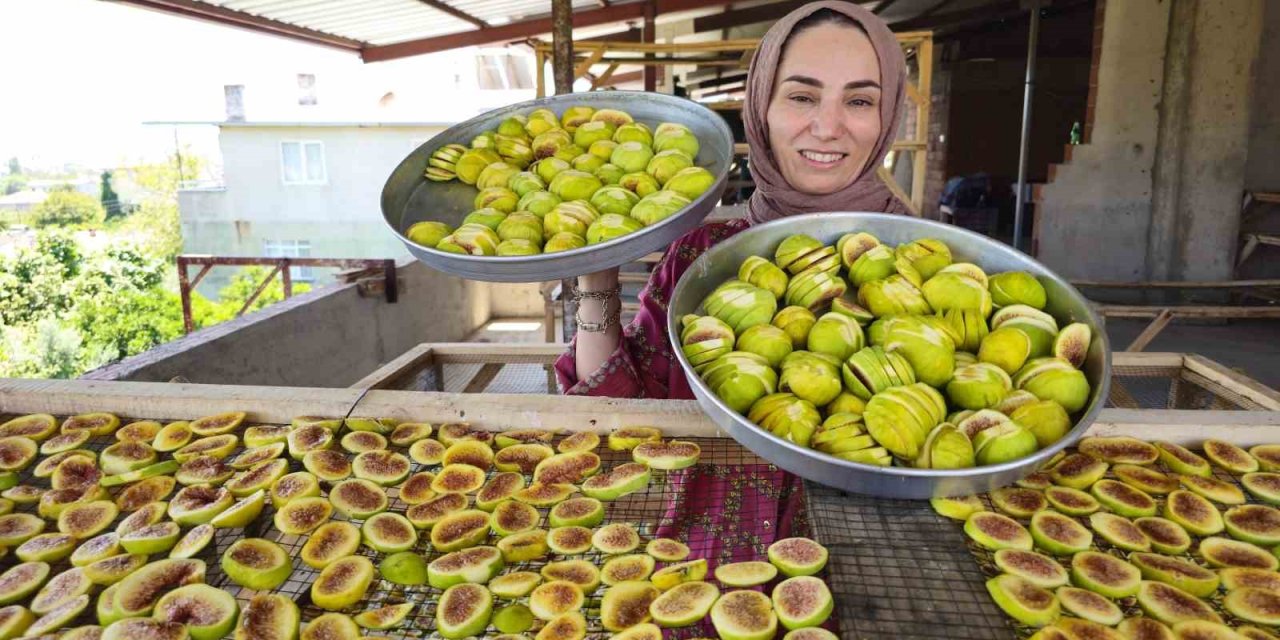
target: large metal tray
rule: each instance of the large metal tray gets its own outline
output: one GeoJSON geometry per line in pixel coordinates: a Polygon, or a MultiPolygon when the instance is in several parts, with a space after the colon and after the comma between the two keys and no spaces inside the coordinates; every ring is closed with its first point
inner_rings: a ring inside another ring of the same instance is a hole
{"type": "Polygon", "coordinates": [[[468,279],[503,282],[538,282],[567,278],[616,267],[662,249],[694,227],[714,208],[723,192],[733,154],[733,135],[722,117],[696,102],[663,94],[619,91],[599,91],[587,93],[562,95],[515,104],[489,112],[444,131],[411,153],[391,174],[384,187],[380,203],[385,222],[414,257],[433,268],[468,279]],[[680,212],[656,224],[614,240],[565,252],[515,257],[475,256],[447,253],[413,243],[403,234],[412,224],[430,219],[457,226],[472,209],[476,188],[457,181],[433,182],[423,176],[430,154],[450,142],[467,145],[478,134],[496,128],[503,119],[544,107],[561,114],[568,106],[621,109],[652,128],[663,121],[688,125],[701,144],[695,163],[718,177],[714,186],[680,212]]]}
{"type": "Polygon", "coordinates": [[[976,263],[989,273],[1017,270],[1033,273],[1046,289],[1049,300],[1046,310],[1061,323],[1082,322],[1090,326],[1094,335],[1083,370],[1091,386],[1091,396],[1080,419],[1064,438],[1032,455],[1003,464],[955,470],[941,470],[875,466],[846,461],[788,441],[758,427],[725,405],[699,378],[680,349],[674,350],[702,409],[733,438],[758,455],[803,478],[843,490],[882,497],[913,499],[981,493],[1012,483],[1079,439],[1097,416],[1110,392],[1111,354],[1103,322],[1082,294],[1039,262],[990,238],[950,225],[898,215],[841,212],[796,216],[752,227],[709,249],[690,266],[675,288],[668,314],[668,331],[673,344],[679,344],[679,320],[684,314],[701,312],[701,301],[720,283],[735,276],[741,262],[751,254],[771,258],[778,243],[791,234],[805,233],[829,245],[848,232],[866,231],[892,246],[920,238],[936,238],[948,244],[956,260],[976,263]]]}

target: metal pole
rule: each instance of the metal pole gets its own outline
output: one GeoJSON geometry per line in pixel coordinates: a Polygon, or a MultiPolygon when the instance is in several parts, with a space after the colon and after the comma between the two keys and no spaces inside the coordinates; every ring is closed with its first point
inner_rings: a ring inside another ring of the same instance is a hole
{"type": "Polygon", "coordinates": [[[1038,37],[1039,33],[1041,0],[1029,0],[1030,10],[1029,33],[1021,135],[1016,198],[1013,245],[1015,249],[1021,250],[1022,225],[1026,196],[1026,172],[1028,160],[1030,131],[1031,125],[1038,37]]]}

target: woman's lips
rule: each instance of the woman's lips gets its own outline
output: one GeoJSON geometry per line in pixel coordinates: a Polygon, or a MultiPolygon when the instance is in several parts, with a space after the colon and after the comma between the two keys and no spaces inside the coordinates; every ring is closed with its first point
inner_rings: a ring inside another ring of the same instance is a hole
{"type": "Polygon", "coordinates": [[[801,150],[799,154],[809,166],[819,169],[824,169],[831,168],[839,164],[848,154],[836,152],[823,152],[808,150],[801,150]]]}

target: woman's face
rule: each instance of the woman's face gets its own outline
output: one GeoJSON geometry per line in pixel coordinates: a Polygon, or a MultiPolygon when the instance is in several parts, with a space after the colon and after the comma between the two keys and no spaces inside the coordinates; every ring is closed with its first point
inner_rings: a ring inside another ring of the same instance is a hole
{"type": "Polygon", "coordinates": [[[805,30],[790,39],[782,56],[767,114],[770,145],[783,176],[793,188],[805,193],[819,195],[837,192],[852,183],[862,171],[881,133],[880,109],[881,91],[878,57],[867,35],[860,30],[847,25],[826,23],[805,30]]]}

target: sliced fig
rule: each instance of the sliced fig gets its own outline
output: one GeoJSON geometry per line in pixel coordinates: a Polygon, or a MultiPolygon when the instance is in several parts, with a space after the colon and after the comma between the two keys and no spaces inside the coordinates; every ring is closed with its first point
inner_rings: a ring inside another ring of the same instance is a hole
{"type": "Polygon", "coordinates": [[[1178,478],[1183,487],[1210,500],[1223,504],[1232,505],[1244,504],[1246,500],[1244,493],[1240,488],[1231,483],[1212,478],[1183,475],[1178,478]]]}
{"type": "Polygon", "coordinates": [[[788,629],[794,629],[821,625],[831,614],[834,604],[830,591],[822,580],[811,576],[796,576],[783,581],[774,588],[772,594],[774,609],[780,622],[788,629]]]}
{"type": "Polygon", "coordinates": [[[516,571],[496,577],[489,581],[488,586],[492,593],[499,598],[512,599],[521,598],[531,593],[536,586],[542,582],[542,578],[539,574],[528,571],[516,571]]]}
{"type": "Polygon", "coordinates": [[[641,444],[646,443],[661,443],[662,433],[660,429],[653,427],[623,427],[615,430],[609,434],[607,446],[610,450],[619,451],[631,451],[641,444]]]}
{"type": "Polygon", "coordinates": [[[1260,471],[1280,471],[1280,445],[1272,444],[1265,444],[1252,447],[1247,451],[1259,464],[1260,471]]]}
{"type": "Polygon", "coordinates": [[[64,433],[74,430],[81,429],[89,430],[94,436],[103,436],[112,434],[120,425],[119,417],[109,413],[87,413],[69,417],[61,424],[60,431],[64,433]]]}
{"type": "Polygon", "coordinates": [[[168,592],[185,585],[204,581],[206,566],[204,562],[196,559],[162,559],[151,563],[131,573],[121,581],[115,595],[114,606],[115,610],[125,617],[142,616],[150,614],[159,598],[168,592]]]}
{"type": "Polygon", "coordinates": [[[1206,458],[1216,465],[1232,474],[1239,475],[1255,472],[1259,469],[1259,462],[1245,450],[1233,444],[1218,439],[1206,439],[1202,446],[1206,458]]]}
{"type": "MultiPolygon", "coordinates": [[[[1005,573],[1018,576],[1038,586],[1048,589],[1052,589],[1066,584],[1069,576],[1065,568],[1055,560],[1037,552],[1012,549],[1002,549],[995,552],[993,561],[1005,573]]],[[[721,568],[717,567],[717,578],[718,580],[721,568]]]]}
{"type": "Polygon", "coordinates": [[[1021,524],[1005,515],[986,511],[973,513],[965,523],[964,528],[967,535],[982,547],[993,550],[1009,548],[1031,551],[1034,541],[1030,533],[1021,524]]]}
{"type": "Polygon", "coordinates": [[[1243,475],[1240,480],[1241,486],[1251,495],[1257,499],[1272,505],[1280,505],[1280,473],[1262,472],[1255,472],[1243,475]]]}
{"type": "Polygon", "coordinates": [[[549,444],[553,439],[555,434],[551,431],[539,429],[518,429],[501,432],[494,437],[494,443],[499,449],[503,449],[522,444],[549,444]]]}
{"type": "Polygon", "coordinates": [[[156,604],[153,615],[156,620],[184,625],[193,640],[219,640],[229,634],[234,626],[239,608],[235,598],[227,592],[205,584],[196,583],[180,587],[162,596],[156,604]]]}
{"type": "Polygon", "coordinates": [[[1129,555],[1131,563],[1138,567],[1145,579],[1157,581],[1172,585],[1199,597],[1207,597],[1216,592],[1219,584],[1219,576],[1214,572],[1190,561],[1181,558],[1149,553],[1134,553],[1129,555]]]}
{"type": "Polygon", "coordinates": [[[628,581],[606,588],[601,603],[600,615],[602,626],[607,630],[613,632],[621,631],[636,625],[649,622],[651,618],[650,605],[659,597],[660,591],[648,581],[628,581]]]}
{"type": "Polygon", "coordinates": [[[83,542],[76,548],[70,557],[70,561],[73,566],[80,567],[105,558],[122,553],[117,533],[104,533],[83,542]]]}
{"type": "Polygon", "coordinates": [[[11,605],[0,608],[0,637],[9,638],[17,638],[22,636],[24,631],[35,621],[36,617],[29,610],[19,605],[11,605]]]}
{"type": "Polygon", "coordinates": [[[39,487],[27,484],[16,484],[0,492],[0,496],[18,505],[33,504],[39,501],[45,490],[39,487]]]}
{"type": "Polygon", "coordinates": [[[631,493],[642,490],[648,486],[651,478],[651,472],[647,466],[636,463],[624,463],[605,472],[587,479],[582,483],[581,488],[584,495],[600,500],[616,500],[631,493]]]}
{"type": "Polygon", "coordinates": [[[176,421],[168,424],[161,428],[151,442],[152,447],[158,452],[171,452],[180,449],[191,442],[195,434],[191,431],[189,421],[176,421]]]}
{"type": "Polygon", "coordinates": [[[186,460],[173,475],[180,484],[186,485],[203,484],[220,485],[232,477],[234,471],[220,459],[210,456],[202,455],[186,460]]]}
{"type": "Polygon", "coordinates": [[[30,611],[37,615],[43,615],[49,613],[59,605],[70,599],[86,594],[91,590],[93,584],[78,567],[74,567],[51,578],[36,594],[32,599],[29,606],[30,611]]]}
{"type": "MultiPolygon", "coordinates": [[[[698,581],[681,583],[661,594],[650,604],[649,613],[657,624],[663,627],[686,627],[696,623],[707,615],[720,595],[719,589],[710,583],[698,581]]],[[[793,580],[811,581],[816,579],[808,577],[800,577],[783,581],[774,591],[774,606],[784,623],[806,617],[826,617],[820,615],[825,606],[816,598],[822,598],[821,590],[802,583],[794,583],[793,580]],[[783,590],[783,584],[789,585],[783,590]],[[812,602],[806,598],[815,598],[812,602]]]]}
{"type": "Polygon", "coordinates": [[[1053,343],[1053,355],[1070,363],[1073,367],[1080,369],[1085,362],[1092,336],[1092,332],[1089,326],[1083,323],[1071,323],[1059,331],[1053,343]]]}
{"type": "Polygon", "coordinates": [[[423,503],[411,506],[406,511],[405,515],[416,528],[423,529],[428,529],[433,527],[447,516],[467,508],[469,499],[462,493],[445,493],[423,503]]]}
{"type": "Polygon", "coordinates": [[[1071,577],[1075,584],[1113,599],[1128,597],[1136,593],[1142,578],[1140,570],[1124,560],[1104,553],[1093,551],[1087,551],[1075,555],[1071,562],[1071,577]]]}
{"type": "Polygon", "coordinates": [[[329,482],[338,482],[352,476],[353,467],[351,462],[346,455],[341,452],[331,449],[320,449],[307,452],[302,458],[304,468],[321,480],[329,482]]]}
{"type": "Polygon", "coordinates": [[[591,549],[592,530],[583,527],[571,526],[567,527],[557,527],[550,530],[547,537],[547,543],[550,549],[559,555],[575,555],[587,552],[591,549]]]}
{"type": "Polygon", "coordinates": [[[438,493],[471,493],[480,489],[485,481],[485,472],[477,467],[461,464],[445,466],[437,473],[432,484],[432,489],[438,493]]]}
{"type": "Polygon", "coordinates": [[[1037,512],[1046,509],[1048,504],[1043,492],[1031,489],[1012,487],[1006,487],[991,492],[990,497],[993,505],[998,510],[1014,518],[1029,518],[1037,512]]]}
{"type": "Polygon", "coordinates": [[[548,621],[566,613],[580,610],[585,602],[585,597],[581,586],[575,583],[563,580],[553,580],[543,583],[534,588],[529,597],[529,607],[534,616],[542,620],[548,621]]]}
{"type": "Polygon", "coordinates": [[[1280,559],[1271,553],[1255,545],[1249,543],[1222,537],[1214,536],[1201,539],[1198,550],[1200,554],[1211,567],[1236,567],[1251,568],[1274,571],[1280,568],[1280,559]]]}
{"type": "Polygon", "coordinates": [[[578,484],[599,471],[601,464],[601,458],[594,453],[587,451],[574,452],[557,454],[538,463],[533,475],[534,483],[553,484],[578,484]]]}
{"type": "Polygon", "coordinates": [[[292,573],[292,560],[284,549],[277,543],[261,538],[246,538],[235,541],[223,554],[220,563],[223,572],[236,584],[254,590],[265,591],[277,588],[287,580],[292,573]]]}
{"type": "Polygon", "coordinates": [[[357,454],[369,451],[383,450],[387,448],[388,444],[387,438],[379,433],[367,431],[355,431],[345,434],[340,441],[340,446],[346,451],[353,454],[357,454]]]}
{"type": "Polygon", "coordinates": [[[145,420],[130,423],[116,431],[115,436],[118,441],[123,442],[140,442],[150,444],[162,429],[160,422],[145,420]]]}
{"type": "Polygon", "coordinates": [[[1103,477],[1109,467],[1107,463],[1081,453],[1075,453],[1067,456],[1049,470],[1050,475],[1058,485],[1083,490],[1088,488],[1095,482],[1103,477]]]}
{"type": "Polygon", "coordinates": [[[1115,480],[1103,479],[1095,483],[1091,488],[1091,492],[1101,505],[1122,516],[1129,518],[1147,517],[1154,516],[1157,512],[1157,503],[1150,495],[1139,489],[1115,480]]]}
{"type": "Polygon", "coordinates": [[[43,531],[45,527],[45,521],[34,515],[26,513],[11,513],[0,517],[0,545],[10,547],[19,545],[43,531]]]}
{"type": "Polygon", "coordinates": [[[21,436],[0,437],[0,471],[6,471],[19,472],[28,467],[35,459],[39,452],[39,446],[35,440],[21,436]]]}
{"type": "Polygon", "coordinates": [[[1210,477],[1212,469],[1208,461],[1183,446],[1168,442],[1156,442],[1155,444],[1159,451],[1159,459],[1164,466],[1174,473],[1204,477],[1210,477]]]}
{"type": "Polygon", "coordinates": [[[577,432],[568,435],[559,442],[556,449],[560,453],[587,452],[593,451],[600,445],[600,439],[597,433],[591,432],[577,432]]]}
{"type": "MultiPolygon", "coordinates": [[[[665,591],[681,583],[700,581],[704,579],[707,573],[707,560],[699,558],[694,560],[671,564],[655,572],[649,579],[660,589],[665,591]]],[[[812,575],[810,574],[796,574],[800,575],[812,575]]],[[[781,571],[786,575],[786,570],[781,571]]]]}
{"type": "Polygon", "coordinates": [[[1067,487],[1052,486],[1044,490],[1044,496],[1049,505],[1063,513],[1072,516],[1085,516],[1097,511],[1101,506],[1093,496],[1080,490],[1067,487]]]}
{"type": "Polygon", "coordinates": [[[593,593],[601,583],[601,576],[595,565],[584,560],[565,560],[549,563],[542,567],[540,572],[544,579],[549,581],[560,580],[571,582],[580,586],[585,594],[593,593]]]}
{"type": "MultiPolygon", "coordinates": [[[[601,579],[604,584],[610,586],[625,582],[641,580],[647,580],[653,572],[656,566],[653,557],[643,554],[633,554],[614,557],[605,562],[601,570],[601,579]]],[[[760,563],[771,567],[768,563],[760,563]]]]}
{"type": "Polygon", "coordinates": [[[177,541],[181,534],[181,529],[175,522],[167,521],[147,526],[131,531],[120,536],[120,543],[128,553],[147,555],[163,553],[169,550],[177,541]]]}
{"type": "Polygon", "coordinates": [[[411,551],[391,553],[381,561],[378,568],[379,573],[384,580],[401,585],[422,585],[428,582],[428,566],[423,556],[411,551]]]}
{"type": "Polygon", "coordinates": [[[333,611],[344,609],[356,604],[364,595],[375,576],[375,571],[370,559],[357,555],[340,558],[324,567],[311,585],[310,593],[313,604],[322,609],[333,611]]]}
{"type": "Polygon", "coordinates": [[[783,640],[838,640],[838,636],[826,629],[819,627],[808,627],[790,631],[783,636],[783,640]]]}
{"type": "Polygon", "coordinates": [[[401,423],[394,428],[388,436],[389,443],[396,446],[402,446],[407,447],[421,440],[428,438],[432,434],[433,430],[432,426],[427,423],[401,423]]]}
{"type": "Polygon", "coordinates": [[[697,464],[701,451],[698,444],[691,442],[674,440],[666,442],[645,442],[636,446],[632,451],[634,461],[648,466],[653,469],[674,470],[686,468],[697,464]]]}
{"type": "Polygon", "coordinates": [[[1059,555],[1068,555],[1089,549],[1093,540],[1092,533],[1077,521],[1065,515],[1053,511],[1045,510],[1035,513],[1031,520],[1030,532],[1036,546],[1052,554],[1059,555]]]}
{"type": "Polygon", "coordinates": [[[1216,534],[1224,530],[1225,524],[1220,514],[1213,504],[1200,495],[1184,490],[1176,490],[1168,495],[1164,504],[1163,516],[1181,526],[1190,533],[1199,536],[1207,536],[1216,534]]]}
{"type": "Polygon", "coordinates": [[[442,459],[444,465],[462,464],[474,466],[486,472],[492,466],[495,456],[493,451],[487,443],[471,440],[457,442],[447,448],[442,459]]]}
{"type": "Polygon", "coordinates": [[[1246,625],[1235,628],[1235,633],[1247,640],[1277,640],[1277,636],[1270,632],[1255,626],[1250,625],[1246,625]]]}
{"type": "Polygon", "coordinates": [[[515,499],[530,505],[538,507],[547,507],[552,506],[568,498],[575,490],[572,484],[549,484],[534,482],[525,488],[516,492],[515,499]]]}
{"type": "Polygon", "coordinates": [[[242,471],[228,481],[225,486],[232,495],[241,498],[260,491],[264,492],[269,491],[272,485],[287,473],[289,465],[288,460],[278,459],[273,459],[260,462],[242,471]]]}
{"type": "Polygon", "coordinates": [[[350,638],[357,638],[361,636],[360,628],[351,617],[344,614],[329,612],[321,615],[308,623],[301,633],[300,640],[346,640],[350,638]]]}
{"type": "Polygon", "coordinates": [[[1087,437],[1080,440],[1077,447],[1080,452],[1107,463],[1115,464],[1148,465],[1155,462],[1159,456],[1159,452],[1156,447],[1149,443],[1128,436],[1117,436],[1113,437],[1087,437]]]}
{"type": "Polygon", "coordinates": [[[331,448],[335,440],[333,431],[321,425],[308,425],[295,428],[288,433],[286,443],[290,456],[296,460],[303,460],[306,454],[313,451],[322,450],[331,448]]]}
{"type": "Polygon", "coordinates": [[[555,455],[555,451],[545,444],[529,443],[527,444],[517,444],[500,449],[494,456],[494,465],[499,471],[516,472],[524,474],[532,474],[540,462],[555,455]]]}
{"type": "Polygon", "coordinates": [[[351,522],[335,521],[323,524],[308,537],[301,550],[300,559],[309,566],[316,569],[322,569],[340,558],[352,555],[358,550],[361,538],[359,529],[351,522]]]}
{"type": "Polygon", "coordinates": [[[311,532],[329,519],[333,511],[333,507],[327,499],[316,497],[305,497],[293,500],[277,510],[274,516],[275,527],[283,533],[294,535],[303,535],[311,532]]]}
{"type": "Polygon", "coordinates": [[[180,463],[201,455],[206,455],[221,459],[228,457],[234,450],[238,444],[238,438],[233,434],[223,434],[200,438],[188,444],[173,452],[173,459],[180,463]]]}
{"type": "Polygon", "coordinates": [[[433,546],[437,551],[447,552],[477,545],[484,541],[490,530],[490,514],[479,510],[462,510],[448,514],[432,527],[430,537],[433,546]]]}
{"type": "Polygon", "coordinates": [[[292,640],[296,638],[301,619],[300,611],[295,603],[288,596],[277,594],[259,594],[252,597],[241,611],[235,629],[234,640],[292,640]]]}
{"type": "Polygon", "coordinates": [[[1218,569],[1222,588],[1229,592],[1244,587],[1252,587],[1280,593],[1280,573],[1259,569],[1235,567],[1218,569]]]}
{"type": "Polygon", "coordinates": [[[423,471],[410,475],[400,486],[398,490],[398,498],[403,502],[409,505],[421,504],[439,495],[431,487],[435,475],[430,472],[423,471]]]}
{"type": "Polygon", "coordinates": [[[192,485],[179,490],[169,503],[168,514],[173,521],[183,525],[208,523],[216,516],[226,510],[234,503],[234,499],[225,488],[202,485],[192,485]]]}
{"type": "Polygon", "coordinates": [[[1090,515],[1090,527],[1100,536],[1109,543],[1126,551],[1149,551],[1151,547],[1150,541],[1142,531],[1129,519],[1114,514],[1103,512],[1098,512],[1090,515]]]}
{"type": "Polygon", "coordinates": [[[196,434],[202,436],[209,436],[229,433],[235,430],[243,421],[246,416],[245,412],[226,412],[196,419],[190,423],[191,430],[196,434]]]}
{"type": "Polygon", "coordinates": [[[286,474],[272,483],[270,495],[273,506],[278,509],[295,499],[307,497],[316,497],[320,495],[320,486],[317,478],[309,472],[302,471],[286,474]]]}
{"type": "Polygon", "coordinates": [[[1175,555],[1183,553],[1190,547],[1191,540],[1185,529],[1173,521],[1158,517],[1145,517],[1136,519],[1133,523],[1150,539],[1152,549],[1157,552],[1170,555],[1175,555]]]}
{"type": "MultiPolygon", "coordinates": [[[[84,458],[96,467],[97,454],[93,450],[72,448],[58,452],[45,452],[42,444],[41,454],[46,456],[32,469],[32,475],[39,478],[50,478],[61,463],[69,458],[78,456],[84,458]]],[[[88,439],[88,431],[77,431],[72,433],[88,439]]],[[[57,436],[60,438],[65,436],[57,436]]]]}
{"type": "Polygon", "coordinates": [[[487,583],[505,567],[503,555],[497,548],[488,546],[478,546],[444,554],[427,565],[427,583],[438,589],[446,589],[451,586],[465,582],[481,584],[487,583]]]}
{"type": "Polygon", "coordinates": [[[611,523],[594,530],[592,537],[592,545],[602,553],[611,555],[629,553],[640,546],[640,538],[634,527],[627,523],[611,523]]]}
{"type": "MultiPolygon", "coordinates": [[[[66,600],[36,620],[26,630],[26,637],[38,638],[51,633],[64,627],[68,624],[87,608],[90,601],[89,595],[81,595],[66,600]]],[[[171,634],[161,637],[179,639],[181,636],[171,634]]],[[[176,632],[182,632],[179,628],[176,632]]]]}
{"type": "Polygon", "coordinates": [[[430,439],[423,439],[415,442],[409,447],[409,454],[411,459],[419,464],[430,466],[441,464],[446,447],[438,441],[430,439]]]}
{"type": "Polygon", "coordinates": [[[131,640],[144,638],[148,640],[184,640],[191,637],[187,628],[183,624],[148,618],[129,618],[114,622],[103,630],[100,640],[131,640]]]}
{"type": "Polygon", "coordinates": [[[343,425],[348,431],[363,432],[373,432],[379,434],[389,434],[399,422],[395,419],[389,418],[349,417],[343,420],[343,425]]]}
{"type": "Polygon", "coordinates": [[[21,600],[33,593],[43,585],[50,572],[50,566],[43,562],[27,562],[13,566],[0,575],[0,605],[12,604],[21,600]]]}
{"type": "Polygon", "coordinates": [[[88,539],[107,529],[115,519],[119,512],[118,508],[115,503],[108,500],[96,500],[90,502],[71,505],[64,510],[58,517],[58,525],[59,531],[74,536],[79,539],[88,539]]]}
{"type": "Polygon", "coordinates": [[[29,438],[38,441],[43,441],[51,437],[57,429],[57,422],[53,415],[46,414],[30,414],[11,419],[0,425],[0,437],[20,436],[29,438]]]}
{"type": "Polygon", "coordinates": [[[442,594],[436,608],[436,627],[441,636],[450,640],[456,640],[480,634],[488,626],[492,611],[492,596],[484,586],[468,583],[453,585],[442,594]]]}
{"type": "Polygon", "coordinates": [[[476,496],[476,505],[480,510],[492,511],[501,503],[513,498],[517,492],[525,487],[524,477],[520,473],[512,472],[501,472],[493,475],[478,492],[476,496]]]}
{"type": "Polygon", "coordinates": [[[1173,586],[1159,582],[1143,580],[1136,594],[1138,604],[1147,615],[1165,624],[1172,625],[1189,620],[1204,620],[1221,623],[1222,620],[1212,607],[1197,597],[1173,586]]]}
{"type": "Polygon", "coordinates": [[[41,455],[48,456],[75,451],[86,451],[89,457],[96,459],[96,452],[79,449],[93,436],[88,430],[76,430],[56,435],[42,442],[39,451],[41,455]]]}
{"type": "Polygon", "coordinates": [[[403,603],[385,606],[362,612],[355,617],[356,623],[363,628],[377,630],[391,629],[400,626],[417,605],[411,602],[403,603]]]}
{"type": "Polygon", "coordinates": [[[169,558],[191,558],[198,554],[213,541],[215,529],[211,524],[200,524],[191,529],[170,549],[169,558]]]}
{"type": "Polygon", "coordinates": [[[1016,486],[1028,489],[1033,489],[1042,491],[1053,486],[1053,482],[1051,477],[1047,472],[1041,471],[1036,471],[1020,479],[1016,482],[1016,486]]]}
{"type": "Polygon", "coordinates": [[[42,562],[55,563],[69,557],[75,549],[78,541],[76,537],[61,533],[50,533],[36,535],[19,546],[15,551],[17,558],[24,562],[42,562]]]}
{"type": "MultiPolygon", "coordinates": [[[[1125,619],[1116,628],[1125,640],[1177,640],[1171,630],[1162,623],[1153,619],[1139,616],[1125,619]]],[[[1069,638],[1065,640],[1075,640],[1069,638]]]]}
{"type": "Polygon", "coordinates": [[[122,490],[116,497],[116,503],[122,512],[132,512],[151,502],[162,501],[170,495],[176,486],[176,480],[169,476],[156,476],[135,482],[122,490]]]}
{"type": "Polygon", "coordinates": [[[1226,532],[1234,538],[1257,545],[1271,547],[1280,544],[1280,511],[1270,506],[1252,504],[1234,507],[1222,513],[1226,532]]]}
{"type": "Polygon", "coordinates": [[[329,491],[329,500],[335,510],[350,518],[363,520],[386,510],[389,504],[389,498],[381,486],[368,480],[353,478],[339,482],[329,491]]]}
{"type": "Polygon", "coordinates": [[[412,548],[418,542],[418,533],[412,523],[404,516],[398,513],[388,512],[381,512],[365,520],[361,528],[362,539],[365,545],[376,551],[387,553],[406,551],[412,548]]]}
{"type": "Polygon", "coordinates": [[[964,521],[973,513],[986,510],[986,505],[976,496],[971,495],[967,496],[932,498],[929,503],[936,513],[947,518],[964,521]]]}
{"type": "Polygon", "coordinates": [[[535,618],[527,606],[518,603],[505,606],[492,615],[492,624],[497,630],[506,634],[520,634],[532,628],[535,618]]]}
{"type": "Polygon", "coordinates": [[[1173,635],[1180,640],[1239,640],[1242,636],[1230,627],[1224,624],[1203,620],[1189,620],[1172,625],[1173,635]]]}
{"type": "Polygon", "coordinates": [[[496,544],[497,548],[501,551],[504,559],[508,563],[514,563],[530,561],[544,557],[547,553],[549,548],[547,542],[547,531],[539,529],[535,529],[506,536],[500,539],[496,544]]]}
{"type": "Polygon", "coordinates": [[[1123,620],[1124,615],[1120,608],[1108,599],[1091,591],[1073,587],[1065,586],[1057,589],[1055,594],[1059,601],[1062,610],[1075,615],[1083,619],[1108,626],[1114,626],[1123,620]]]}
{"type": "Polygon", "coordinates": [[[55,489],[81,489],[91,486],[96,486],[103,476],[94,459],[79,455],[74,455],[65,459],[55,468],[50,477],[51,487],[55,489]]]}
{"type": "Polygon", "coordinates": [[[690,550],[688,546],[678,541],[667,538],[656,538],[646,544],[646,553],[658,560],[666,562],[676,562],[681,561],[688,557],[690,550]]]}
{"type": "Polygon", "coordinates": [[[547,520],[552,527],[574,526],[593,527],[603,522],[605,513],[603,504],[597,499],[586,497],[568,499],[552,507],[547,520]]]}
{"type": "Polygon", "coordinates": [[[711,621],[718,635],[725,640],[770,640],[776,636],[778,621],[770,599],[760,592],[740,590],[728,592],[718,599],[711,609],[711,621]]]}
{"type": "Polygon", "coordinates": [[[506,500],[495,506],[490,519],[493,533],[501,537],[532,530],[540,524],[541,516],[537,509],[529,505],[513,500],[506,500]]]}
{"type": "Polygon", "coordinates": [[[82,567],[86,576],[96,584],[109,585],[119,582],[147,564],[147,556],[136,554],[122,554],[96,561],[82,567]]]}
{"type": "Polygon", "coordinates": [[[439,426],[437,436],[439,441],[447,447],[459,441],[473,440],[486,443],[493,442],[493,433],[477,429],[466,423],[446,423],[439,426]]]}

